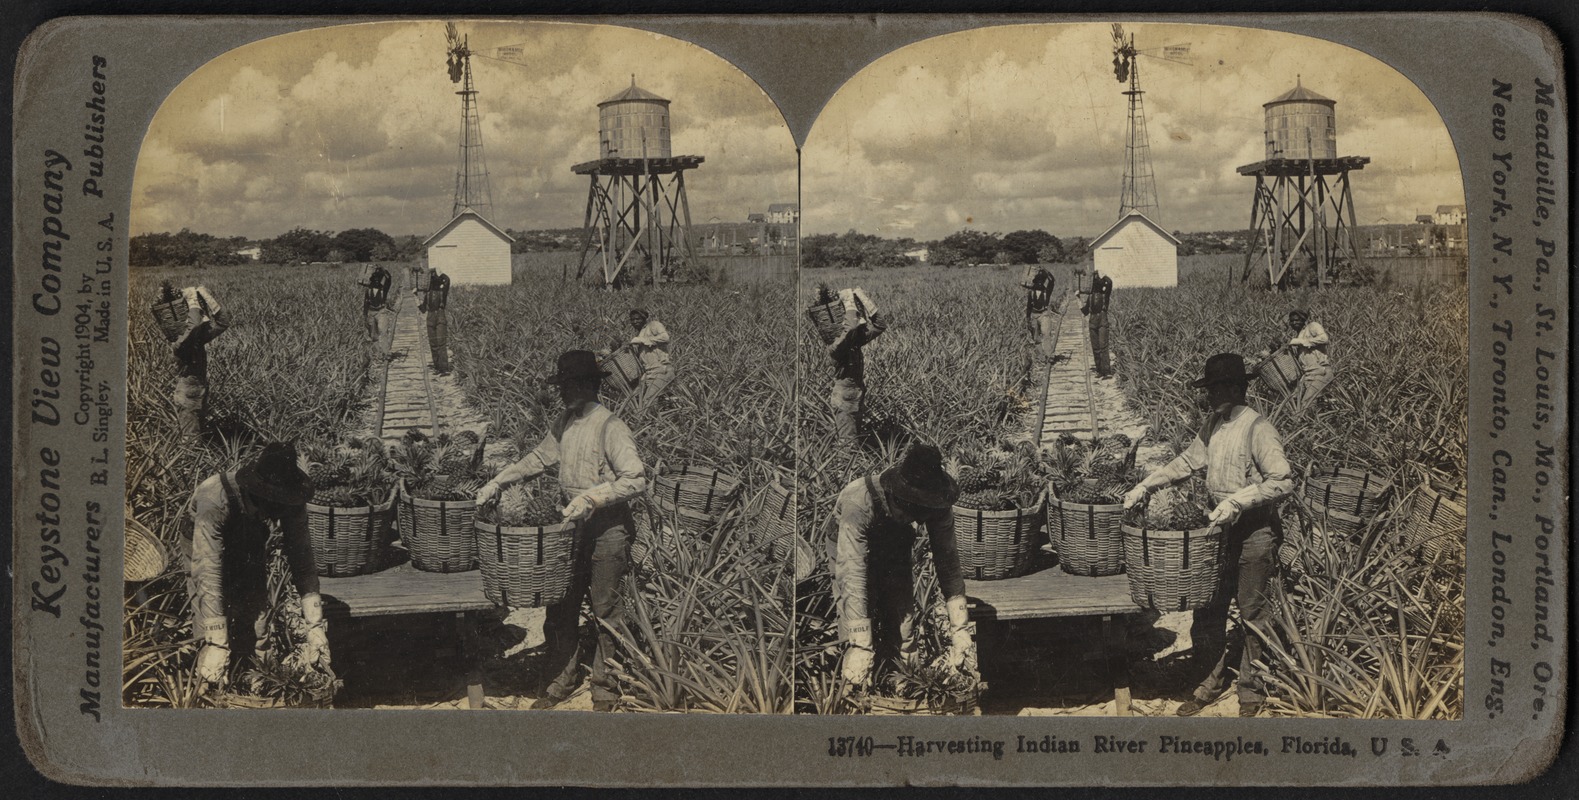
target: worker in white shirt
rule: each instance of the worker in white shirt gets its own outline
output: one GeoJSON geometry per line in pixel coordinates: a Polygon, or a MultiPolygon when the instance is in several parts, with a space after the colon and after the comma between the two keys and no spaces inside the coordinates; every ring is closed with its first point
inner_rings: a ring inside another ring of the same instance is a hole
{"type": "Polygon", "coordinates": [[[637,408],[645,408],[659,398],[676,377],[669,353],[670,338],[666,327],[658,320],[650,316],[645,309],[636,308],[629,311],[628,320],[635,333],[628,345],[641,364],[642,370],[637,389],[636,398],[637,408]]]}
{"type": "Polygon", "coordinates": [[[569,504],[563,509],[564,520],[581,523],[576,535],[571,584],[563,601],[548,608],[543,630],[549,654],[549,674],[558,674],[532,707],[536,709],[551,708],[567,699],[579,685],[583,665],[589,667],[594,710],[611,711],[619,691],[607,672],[606,661],[614,652],[615,642],[608,628],[622,620],[621,587],[628,568],[635,523],[628,502],[646,490],[645,471],[629,427],[596,401],[602,379],[610,375],[599,367],[595,354],[584,349],[564,352],[548,382],[557,385],[565,410],[534,450],[499,473],[476,493],[479,506],[495,501],[504,487],[540,476],[546,469],[557,468],[558,478],[569,504]],[[596,620],[596,648],[580,647],[579,622],[584,598],[596,620]]]}
{"type": "Polygon", "coordinates": [[[1329,336],[1321,324],[1311,319],[1306,310],[1294,309],[1288,315],[1290,327],[1297,334],[1287,343],[1300,365],[1300,378],[1295,397],[1295,410],[1302,413],[1332,380],[1333,376],[1327,352],[1329,336]]]}

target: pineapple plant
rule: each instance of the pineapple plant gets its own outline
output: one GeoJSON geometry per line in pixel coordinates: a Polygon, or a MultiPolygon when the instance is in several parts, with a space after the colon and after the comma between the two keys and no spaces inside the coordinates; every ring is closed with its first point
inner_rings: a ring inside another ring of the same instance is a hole
{"type": "Polygon", "coordinates": [[[997,454],[1002,463],[994,465],[986,463],[991,455],[968,451],[956,458],[954,469],[961,492],[956,504],[964,508],[992,511],[1006,511],[1028,508],[1035,505],[1044,484],[1040,459],[1033,448],[1027,447],[1007,453],[997,454]]]}
{"type": "Polygon", "coordinates": [[[382,444],[375,436],[364,439],[350,438],[341,442],[317,441],[308,442],[300,448],[299,464],[308,476],[314,489],[312,504],[336,507],[361,507],[381,504],[387,497],[392,479],[389,460],[382,444]]]}
{"type": "Polygon", "coordinates": [[[1062,434],[1055,443],[1052,464],[1054,490],[1059,498],[1066,501],[1094,505],[1112,505],[1121,502],[1123,495],[1145,476],[1144,470],[1135,469],[1134,462],[1138,442],[1123,434],[1114,434],[1093,442],[1086,442],[1068,434],[1062,434]]]}
{"type": "Polygon", "coordinates": [[[394,473],[405,481],[407,492],[413,497],[431,500],[459,501],[472,499],[488,477],[475,456],[480,440],[476,433],[464,430],[453,434],[444,431],[433,438],[411,429],[390,449],[389,460],[394,473]]]}
{"type": "Polygon", "coordinates": [[[563,519],[561,511],[563,504],[557,480],[545,473],[534,480],[511,486],[502,492],[497,503],[479,510],[478,516],[483,522],[508,527],[539,527],[559,524],[563,519]]]}

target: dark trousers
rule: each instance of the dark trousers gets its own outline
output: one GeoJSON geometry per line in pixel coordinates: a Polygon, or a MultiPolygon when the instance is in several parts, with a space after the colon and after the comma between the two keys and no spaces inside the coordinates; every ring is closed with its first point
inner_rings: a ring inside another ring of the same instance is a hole
{"type": "Polygon", "coordinates": [[[450,371],[447,346],[447,322],[445,308],[428,310],[426,318],[428,340],[431,352],[433,366],[436,372],[445,373],[450,371]]]}
{"type": "Polygon", "coordinates": [[[873,644],[877,663],[907,659],[914,654],[916,646],[914,627],[916,612],[911,545],[907,542],[890,547],[874,544],[869,552],[868,569],[868,608],[873,630],[873,644]]]}
{"type": "Polygon", "coordinates": [[[608,679],[605,663],[614,651],[614,638],[598,621],[612,625],[619,623],[623,617],[621,598],[622,581],[628,571],[634,524],[628,505],[622,503],[596,511],[577,532],[571,584],[563,601],[547,608],[544,626],[549,674],[558,674],[546,691],[548,695],[557,699],[567,698],[579,685],[582,666],[589,668],[594,701],[612,701],[619,696],[614,682],[608,679]],[[584,638],[579,634],[582,600],[587,601],[595,618],[593,635],[584,638]]]}
{"type": "Polygon", "coordinates": [[[1096,372],[1100,375],[1105,376],[1111,374],[1111,368],[1108,344],[1108,324],[1106,311],[1091,315],[1089,325],[1091,344],[1096,372]]]}
{"type": "Polygon", "coordinates": [[[1269,594],[1276,567],[1276,554],[1282,539],[1281,523],[1273,506],[1265,506],[1245,513],[1227,532],[1225,557],[1227,568],[1223,592],[1212,605],[1195,612],[1192,628],[1192,641],[1198,660],[1214,665],[1193,693],[1203,704],[1213,701],[1229,687],[1227,673],[1230,663],[1236,668],[1238,696],[1241,704],[1262,702],[1265,698],[1264,684],[1252,663],[1261,656],[1261,640],[1248,629],[1253,626],[1263,630],[1270,616],[1269,594]],[[1230,594],[1239,609],[1240,623],[1231,642],[1226,631],[1230,594]]]}

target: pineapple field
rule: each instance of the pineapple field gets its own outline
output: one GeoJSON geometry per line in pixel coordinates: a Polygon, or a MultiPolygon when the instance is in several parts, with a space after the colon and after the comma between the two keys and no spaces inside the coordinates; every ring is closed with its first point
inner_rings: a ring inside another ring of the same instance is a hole
{"type": "MultiPolygon", "coordinates": [[[[1461,286],[1424,282],[1271,292],[1232,286],[1221,261],[1183,265],[1180,286],[1166,289],[1115,289],[1109,319],[1112,356],[1126,415],[1144,421],[1144,438],[1106,432],[1096,443],[1065,435],[1032,448],[1026,440],[1045,375],[1027,348],[1021,268],[850,270],[803,272],[800,309],[812,304],[818,284],[864,287],[889,319],[889,330],[866,348],[868,408],[876,423],[860,448],[840,447],[832,439],[827,397],[831,363],[811,325],[801,319],[800,524],[814,542],[818,566],[798,597],[797,710],[814,714],[859,711],[843,698],[827,546],[834,535],[832,501],[847,481],[894,463],[907,440],[937,443],[962,487],[961,506],[997,510],[1028,506],[1038,486],[1075,503],[1116,503],[1134,482],[1188,445],[1206,416],[1192,382],[1213,352],[1239,352],[1250,363],[1288,340],[1287,311],[1303,307],[1329,331],[1335,380],[1303,416],[1261,384],[1252,385],[1250,403],[1278,426],[1299,488],[1282,506],[1285,539],[1271,625],[1261,632],[1272,692],[1267,709],[1277,715],[1454,719],[1463,717],[1463,522],[1423,539],[1415,518],[1440,497],[1462,498],[1467,462],[1467,299],[1461,286]],[[1336,469],[1362,474],[1386,490],[1360,520],[1322,505],[1317,480],[1336,469]]],[[[1127,523],[1177,531],[1202,527],[1208,508],[1202,480],[1191,480],[1164,494],[1127,523]]],[[[922,659],[937,655],[946,640],[935,587],[926,558],[917,555],[922,659]]],[[[1158,695],[1181,690],[1147,653],[1135,653],[1139,675],[1160,676],[1158,695]]],[[[1060,292],[1076,284],[1068,266],[1054,266],[1060,292]]]]}
{"type": "MultiPolygon", "coordinates": [[[[631,336],[626,311],[643,306],[670,331],[677,378],[660,401],[642,410],[612,390],[603,401],[631,426],[650,477],[688,467],[713,469],[738,481],[738,488],[704,522],[646,497],[636,504],[637,532],[615,667],[623,692],[621,710],[785,713],[790,710],[794,549],[763,529],[769,494],[792,482],[794,372],[781,353],[795,320],[780,312],[794,301],[790,281],[677,285],[613,293],[561,282],[559,260],[527,257],[517,264],[513,287],[452,288],[449,305],[450,349],[468,415],[487,421],[485,442],[470,430],[411,436],[387,444],[368,434],[378,403],[380,356],[365,346],[356,268],[142,269],[133,274],[128,379],[127,501],[129,512],[173,554],[163,575],[140,585],[126,600],[124,700],[128,705],[184,707],[234,704],[194,685],[195,652],[180,548],[191,532],[190,493],[203,477],[238,467],[273,439],[295,441],[317,490],[313,502],[340,506],[384,502],[400,480],[412,496],[436,500],[469,498],[481,483],[542,439],[559,410],[558,397],[544,381],[563,349],[612,350],[631,336]],[[199,439],[183,439],[170,401],[175,369],[168,345],[147,310],[164,282],[207,285],[232,315],[230,330],[209,344],[210,433],[199,439]]],[[[253,666],[232,685],[279,705],[329,705],[338,680],[294,663],[290,655],[303,635],[282,556],[271,566],[272,613],[265,647],[253,666]]],[[[558,522],[561,501],[551,476],[506,492],[490,521],[527,525],[558,522]]],[[[489,667],[518,672],[522,662],[499,657],[489,667]]],[[[404,290],[405,267],[396,265],[394,296],[404,290]]]]}

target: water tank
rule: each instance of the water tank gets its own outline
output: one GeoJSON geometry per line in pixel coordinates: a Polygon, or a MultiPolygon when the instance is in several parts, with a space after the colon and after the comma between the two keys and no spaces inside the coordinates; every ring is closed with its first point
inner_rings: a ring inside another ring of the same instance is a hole
{"type": "Polygon", "coordinates": [[[1337,158],[1335,110],[1335,102],[1307,89],[1298,82],[1295,88],[1264,105],[1265,115],[1266,159],[1333,159],[1337,158]]]}
{"type": "Polygon", "coordinates": [[[671,155],[669,109],[670,101],[638,87],[633,76],[630,87],[616,95],[598,104],[600,123],[600,158],[667,158],[671,155]]]}

